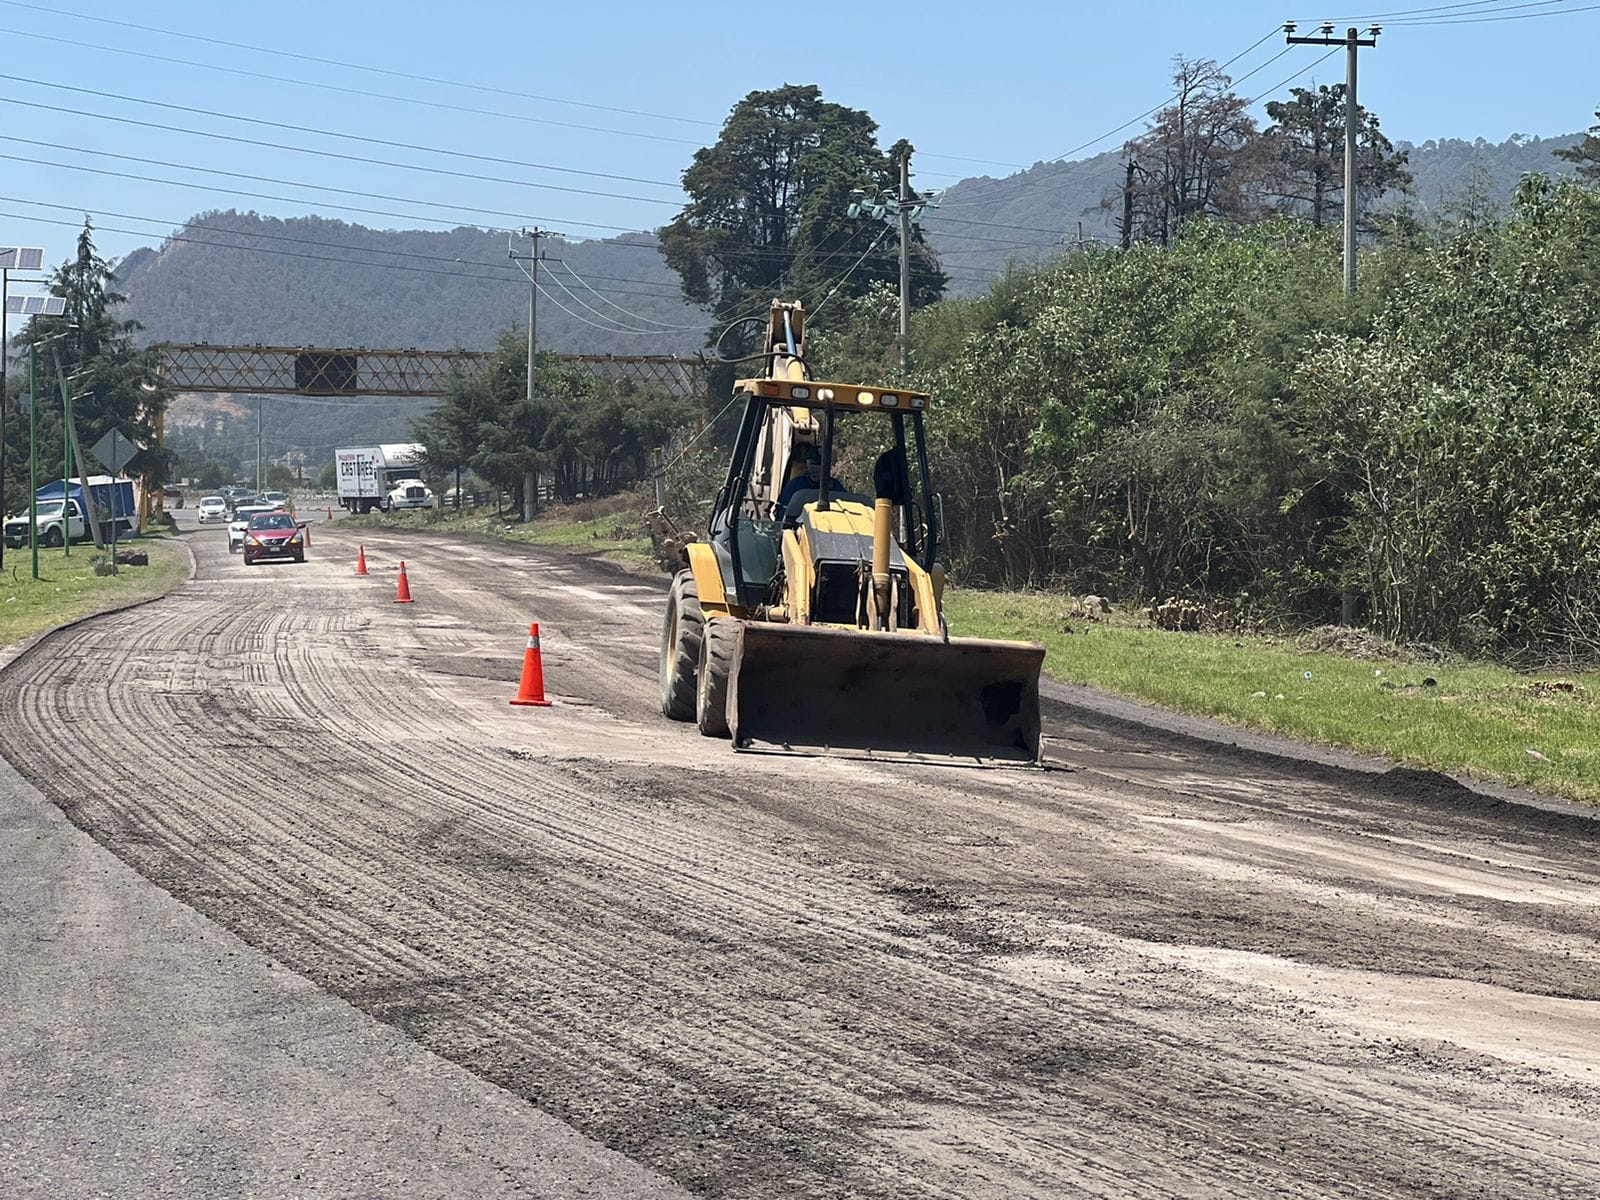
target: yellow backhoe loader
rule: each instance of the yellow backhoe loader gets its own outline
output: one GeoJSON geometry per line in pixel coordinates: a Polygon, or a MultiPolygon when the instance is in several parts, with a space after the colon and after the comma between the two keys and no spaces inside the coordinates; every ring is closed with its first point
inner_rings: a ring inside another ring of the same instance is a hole
{"type": "Polygon", "coordinates": [[[799,303],[774,302],[769,323],[764,377],[735,384],[745,403],[725,481],[714,502],[707,541],[690,544],[670,590],[661,646],[661,711],[672,719],[697,721],[702,734],[732,739],[735,749],[847,755],[975,764],[1038,763],[1041,757],[1038,680],[1045,649],[1041,645],[950,637],[942,612],[943,570],[936,560],[939,530],[924,435],[928,393],[812,380],[804,362],[804,311],[799,303]],[[870,495],[848,490],[834,476],[837,449],[846,439],[856,448],[886,446],[873,463],[870,495]]]}

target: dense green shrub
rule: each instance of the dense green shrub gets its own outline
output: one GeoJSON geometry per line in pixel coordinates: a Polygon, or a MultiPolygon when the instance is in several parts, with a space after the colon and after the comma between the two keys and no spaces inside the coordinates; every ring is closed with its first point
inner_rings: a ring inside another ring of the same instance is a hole
{"type": "MultiPolygon", "coordinates": [[[[934,392],[932,450],[946,504],[948,552],[959,578],[1000,583],[1091,587],[1140,601],[1183,593],[1223,594],[1300,619],[1334,620],[1352,593],[1384,633],[1541,660],[1600,649],[1600,194],[1580,183],[1529,177],[1503,220],[1480,213],[1451,227],[1398,223],[1383,243],[1363,250],[1358,296],[1342,296],[1337,235],[1282,218],[1253,226],[1195,225],[1177,246],[1078,250],[1041,269],[1015,268],[979,299],[947,301],[914,314],[913,383],[934,392]]],[[[883,324],[884,297],[867,296],[842,310],[847,329],[822,341],[832,374],[887,374],[894,343],[858,327],[883,324]]]]}

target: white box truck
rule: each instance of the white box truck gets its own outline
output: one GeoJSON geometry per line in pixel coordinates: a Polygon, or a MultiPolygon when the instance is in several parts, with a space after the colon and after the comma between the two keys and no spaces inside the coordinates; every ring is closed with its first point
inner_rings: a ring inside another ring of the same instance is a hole
{"type": "Polygon", "coordinates": [[[401,443],[336,449],[337,493],[342,507],[354,513],[370,512],[373,508],[388,509],[389,494],[397,480],[419,478],[425,462],[425,448],[419,443],[401,443]]]}

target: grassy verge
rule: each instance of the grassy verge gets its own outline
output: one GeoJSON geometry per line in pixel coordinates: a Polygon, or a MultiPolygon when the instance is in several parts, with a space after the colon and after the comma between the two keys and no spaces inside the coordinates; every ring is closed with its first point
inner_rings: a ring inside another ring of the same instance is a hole
{"type": "Polygon", "coordinates": [[[571,512],[558,512],[542,516],[529,523],[512,522],[483,510],[471,509],[457,510],[442,509],[378,512],[342,519],[353,525],[395,529],[417,528],[460,533],[483,534],[507,540],[558,548],[571,553],[610,559],[634,567],[653,567],[650,542],[627,515],[586,516],[571,512]]]}
{"type": "Polygon", "coordinates": [[[1244,634],[1169,633],[1115,617],[1096,622],[1065,619],[1065,602],[1058,596],[952,590],[946,604],[952,628],[964,635],[1035,640],[1047,645],[1046,671],[1049,676],[1245,727],[1373,753],[1415,765],[1523,785],[1575,799],[1600,803],[1600,675],[1526,675],[1483,664],[1441,664],[1409,659],[1396,650],[1370,660],[1311,649],[1300,639],[1244,634]]]}
{"type": "Polygon", "coordinates": [[[4,573],[0,573],[0,647],[75,619],[129,602],[161,596],[175,588],[188,576],[188,557],[171,539],[147,537],[131,544],[149,553],[150,561],[147,567],[122,567],[116,575],[95,576],[90,559],[96,552],[92,546],[75,546],[69,557],[59,549],[40,549],[40,579],[33,580],[31,552],[27,547],[17,550],[7,549],[4,573]]]}

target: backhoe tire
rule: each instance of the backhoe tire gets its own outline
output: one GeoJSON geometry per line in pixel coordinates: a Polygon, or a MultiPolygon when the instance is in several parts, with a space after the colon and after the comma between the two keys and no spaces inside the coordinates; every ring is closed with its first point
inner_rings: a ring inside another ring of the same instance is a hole
{"type": "Polygon", "coordinates": [[[738,623],[736,619],[728,617],[712,617],[705,625],[702,641],[696,701],[696,719],[701,733],[706,736],[726,739],[732,736],[727,713],[727,701],[738,623]]]}
{"type": "Polygon", "coordinates": [[[668,718],[681,721],[694,720],[696,713],[696,681],[705,621],[692,572],[686,569],[676,574],[669,591],[661,641],[659,677],[661,711],[668,718]]]}

